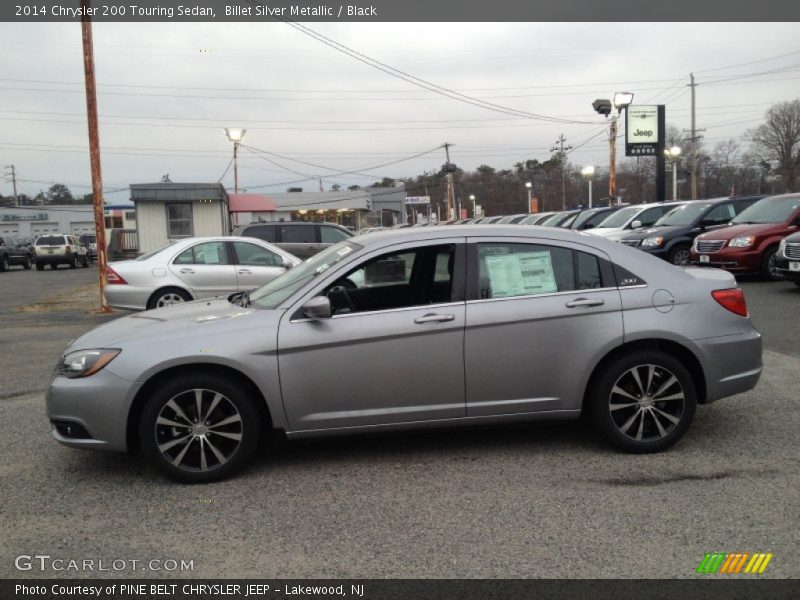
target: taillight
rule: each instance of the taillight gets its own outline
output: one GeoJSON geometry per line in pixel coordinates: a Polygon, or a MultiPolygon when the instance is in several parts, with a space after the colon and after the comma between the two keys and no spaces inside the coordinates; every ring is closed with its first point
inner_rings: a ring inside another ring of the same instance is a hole
{"type": "Polygon", "coordinates": [[[730,289],[716,290],[712,292],[712,297],[722,306],[728,310],[736,314],[744,317],[748,317],[748,311],[743,291],[739,288],[734,288],[730,289]]]}
{"type": "Polygon", "coordinates": [[[115,284],[127,284],[127,282],[113,269],[109,266],[106,266],[106,283],[110,285],[115,284]]]}

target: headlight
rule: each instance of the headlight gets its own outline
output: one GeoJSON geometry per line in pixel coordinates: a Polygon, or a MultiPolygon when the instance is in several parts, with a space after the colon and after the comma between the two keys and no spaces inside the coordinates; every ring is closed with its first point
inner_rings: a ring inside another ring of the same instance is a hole
{"type": "Polygon", "coordinates": [[[644,239],[642,243],[643,246],[657,247],[662,246],[664,239],[661,235],[657,237],[652,237],[644,239]]]}
{"type": "Polygon", "coordinates": [[[755,239],[753,236],[746,236],[748,237],[735,238],[729,241],[729,247],[738,247],[745,248],[750,247],[753,243],[755,239]]]}
{"type": "Polygon", "coordinates": [[[57,373],[68,378],[75,378],[88,377],[98,372],[114,359],[121,351],[118,349],[95,349],[91,350],[84,350],[72,352],[63,357],[57,367],[57,373]]]}

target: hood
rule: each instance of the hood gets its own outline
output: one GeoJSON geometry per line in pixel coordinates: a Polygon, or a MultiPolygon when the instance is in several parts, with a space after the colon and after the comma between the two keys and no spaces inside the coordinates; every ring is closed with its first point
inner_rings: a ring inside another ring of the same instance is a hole
{"type": "Polygon", "coordinates": [[[756,236],[785,228],[785,225],[781,223],[768,223],[764,224],[742,224],[729,226],[724,228],[708,232],[698,236],[698,239],[727,240],[739,237],[752,236],[756,236]]]}
{"type": "Polygon", "coordinates": [[[624,230],[620,228],[592,228],[584,231],[586,233],[600,237],[606,238],[610,238],[616,236],[621,236],[624,230]]]}
{"type": "Polygon", "coordinates": [[[223,330],[227,332],[252,326],[250,317],[255,313],[275,313],[277,324],[278,311],[268,311],[242,307],[232,304],[225,299],[211,299],[178,304],[163,308],[143,312],[120,318],[100,326],[73,341],[67,351],[95,348],[116,347],[126,342],[146,338],[151,343],[198,335],[213,335],[223,330]]]}
{"type": "Polygon", "coordinates": [[[621,238],[621,239],[634,240],[640,240],[657,236],[665,236],[689,228],[686,226],[674,225],[672,226],[642,228],[632,231],[621,238]]]}

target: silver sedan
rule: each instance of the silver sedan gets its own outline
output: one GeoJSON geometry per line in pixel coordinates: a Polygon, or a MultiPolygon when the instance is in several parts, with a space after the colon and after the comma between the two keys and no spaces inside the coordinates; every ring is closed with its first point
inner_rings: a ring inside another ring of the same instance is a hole
{"type": "Polygon", "coordinates": [[[662,451],[674,445],[688,430],[697,406],[752,389],[761,375],[761,337],[750,321],[743,293],[729,273],[713,269],[679,268],[633,248],[574,231],[513,225],[405,228],[364,235],[333,245],[248,296],[180,305],[121,318],[101,326],[72,342],[59,361],[46,397],[54,438],[67,446],[122,451],[139,448],[161,471],[180,481],[203,482],[224,478],[240,470],[256,450],[261,434],[269,429],[283,430],[290,439],[404,429],[578,418],[587,412],[604,438],[622,450],[637,453],[662,451]]]}
{"type": "Polygon", "coordinates": [[[252,238],[225,236],[223,237],[187,238],[170,244],[132,260],[109,263],[106,272],[107,284],[105,294],[108,304],[114,307],[133,310],[160,308],[181,302],[228,295],[235,292],[251,291],[264,285],[303,261],[271,244],[252,238]]]}

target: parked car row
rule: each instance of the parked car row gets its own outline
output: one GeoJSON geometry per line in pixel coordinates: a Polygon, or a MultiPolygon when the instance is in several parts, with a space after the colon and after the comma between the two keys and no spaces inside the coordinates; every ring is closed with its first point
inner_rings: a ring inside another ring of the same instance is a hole
{"type": "Polygon", "coordinates": [[[30,241],[23,238],[9,238],[0,237],[0,271],[7,271],[11,265],[20,265],[25,269],[30,269],[33,263],[33,252],[31,246],[30,241]]]}

